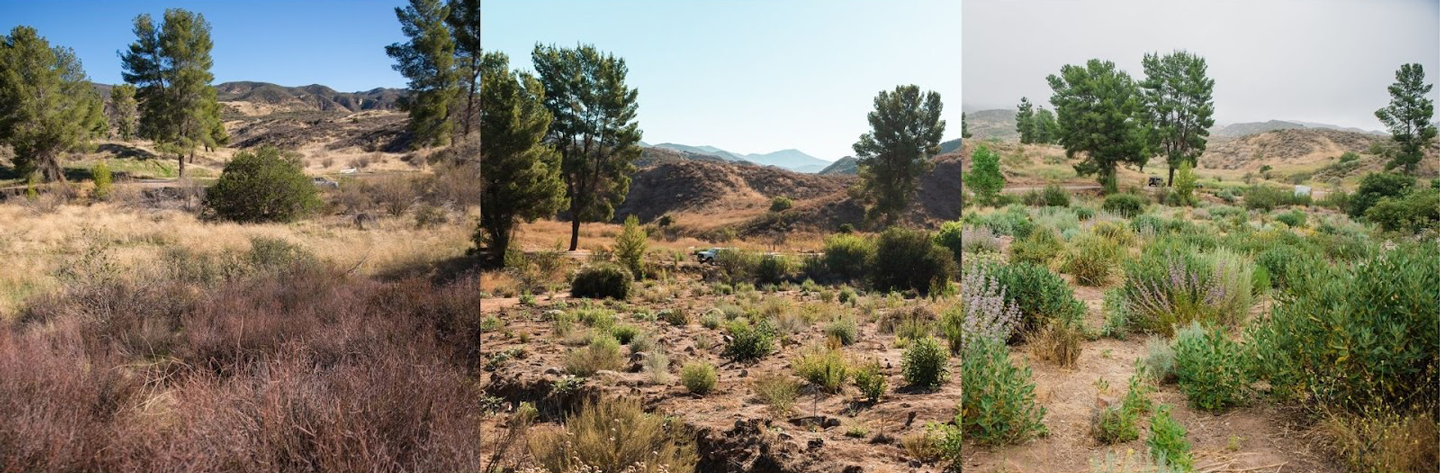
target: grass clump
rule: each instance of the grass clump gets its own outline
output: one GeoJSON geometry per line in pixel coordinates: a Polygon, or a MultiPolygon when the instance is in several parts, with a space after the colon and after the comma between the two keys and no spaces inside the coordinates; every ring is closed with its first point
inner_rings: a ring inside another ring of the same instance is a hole
{"type": "Polygon", "coordinates": [[[682,368],[680,375],[682,383],[689,392],[700,395],[704,395],[710,392],[714,388],[718,381],[718,376],[715,367],[710,363],[703,361],[694,361],[686,363],[682,368]]]}
{"type": "Polygon", "coordinates": [[[571,350],[565,360],[566,372],[578,376],[589,376],[601,370],[618,370],[623,364],[624,360],[620,348],[621,344],[616,338],[608,334],[593,335],[587,347],[571,350]]]}
{"type": "Polygon", "coordinates": [[[1106,284],[1109,280],[1111,275],[1119,265],[1123,255],[1121,246],[1115,241],[1091,234],[1085,234],[1077,237],[1073,240],[1073,246],[1060,268],[1062,272],[1072,275],[1077,283],[1088,286],[1100,286],[1106,284]]]}
{"type": "Polygon", "coordinates": [[[799,392],[799,384],[791,377],[779,374],[763,374],[758,376],[752,381],[751,386],[757,398],[767,405],[770,411],[777,416],[788,415],[796,403],[799,392]]]}
{"type": "Polygon", "coordinates": [[[528,438],[528,446],[535,463],[552,473],[591,471],[646,473],[684,473],[693,471],[698,458],[694,444],[680,428],[662,416],[645,413],[636,399],[614,399],[584,403],[575,414],[567,416],[561,429],[535,430],[528,438]]]}
{"type": "Polygon", "coordinates": [[[837,349],[829,349],[816,345],[812,345],[803,351],[797,359],[793,362],[796,375],[806,380],[812,385],[828,393],[838,393],[844,386],[850,375],[848,363],[841,351],[837,349]]]}

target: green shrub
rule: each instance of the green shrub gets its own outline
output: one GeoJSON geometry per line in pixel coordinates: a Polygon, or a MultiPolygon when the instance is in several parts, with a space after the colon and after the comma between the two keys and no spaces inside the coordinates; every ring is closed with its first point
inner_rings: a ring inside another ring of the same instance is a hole
{"type": "Polygon", "coordinates": [[[1284,289],[1288,288],[1292,279],[1292,271],[1306,271],[1315,264],[1309,255],[1294,246],[1281,244],[1271,247],[1257,254],[1255,260],[1257,267],[1266,269],[1271,287],[1279,289],[1284,289]]]}
{"type": "Polygon", "coordinates": [[[94,192],[94,196],[100,200],[108,200],[112,191],[113,176],[105,160],[102,160],[94,166],[92,173],[95,187],[94,192]]]}
{"type": "Polygon", "coordinates": [[[589,376],[600,370],[617,370],[623,365],[624,359],[620,350],[620,341],[608,334],[600,334],[592,337],[587,347],[571,350],[565,360],[566,372],[578,376],[589,376]]]}
{"type": "Polygon", "coordinates": [[[769,319],[763,319],[758,323],[752,325],[744,318],[731,321],[727,328],[731,338],[722,355],[737,362],[747,362],[757,360],[771,353],[774,349],[775,339],[777,335],[775,327],[769,319]]]}
{"type": "Polygon", "coordinates": [[[926,336],[912,341],[902,356],[902,372],[905,379],[910,386],[926,389],[938,388],[948,378],[949,368],[949,352],[933,337],[926,336]]]}
{"type": "Polygon", "coordinates": [[[966,436],[983,445],[998,445],[1019,443],[1046,431],[1043,421],[1045,408],[1035,404],[1034,386],[1029,367],[1016,367],[1010,360],[1007,348],[1003,341],[991,339],[980,339],[967,344],[961,359],[962,396],[960,421],[961,427],[966,436]]]}
{"type": "Polygon", "coordinates": [[[977,212],[966,213],[962,217],[961,221],[974,225],[988,228],[999,235],[1007,235],[1019,238],[1027,236],[1034,229],[1034,224],[1025,208],[1018,206],[1007,206],[1002,211],[982,214],[977,212]]]}
{"type": "Polygon", "coordinates": [[[726,248],[717,252],[714,258],[714,263],[726,276],[729,282],[737,284],[742,281],[748,281],[754,278],[761,259],[762,255],[756,252],[726,248]]]}
{"type": "Polygon", "coordinates": [[[1219,411],[1244,402],[1248,385],[1243,356],[1238,345],[1227,337],[1226,333],[1218,327],[1202,327],[1197,322],[1177,332],[1174,345],[1175,357],[1175,370],[1180,388],[1187,396],[1191,405],[1196,408],[1209,411],[1219,411]]]}
{"type": "Polygon", "coordinates": [[[958,221],[946,221],[941,227],[934,237],[935,244],[950,250],[954,261],[961,261],[963,249],[965,245],[964,238],[962,238],[963,230],[963,224],[958,221]]]}
{"type": "Polygon", "coordinates": [[[799,384],[789,376],[778,374],[763,374],[755,377],[751,384],[753,390],[758,398],[767,405],[772,414],[779,416],[788,415],[795,404],[799,393],[799,384]]]}
{"type": "Polygon", "coordinates": [[[1046,206],[1063,207],[1068,207],[1070,204],[1070,194],[1058,185],[1051,184],[1044,187],[1039,199],[1042,205],[1046,206]]]}
{"type": "Polygon", "coordinates": [[[1257,184],[1247,188],[1244,193],[1245,206],[1249,209],[1256,210],[1271,211],[1278,207],[1290,205],[1297,205],[1308,206],[1311,202],[1311,198],[1308,194],[1301,196],[1295,194],[1293,190],[1272,186],[1257,184]]]}
{"type": "Polygon", "coordinates": [[[692,471],[698,460],[692,433],[679,429],[662,415],[646,413],[638,399],[599,399],[582,404],[577,412],[566,417],[562,429],[533,429],[525,443],[533,459],[544,471],[559,472],[599,471],[608,472],[643,472],[647,473],[692,471]]]}
{"type": "Polygon", "coordinates": [[[256,151],[241,151],[225,166],[217,182],[206,191],[205,204],[207,212],[221,219],[244,223],[267,222],[290,222],[310,213],[321,206],[316,187],[303,172],[298,156],[291,154],[282,154],[277,148],[266,146],[256,151]]]}
{"type": "Polygon", "coordinates": [[[1385,197],[1398,198],[1409,193],[1416,183],[1415,178],[1407,175],[1388,173],[1370,173],[1363,177],[1355,193],[1350,196],[1347,209],[1350,216],[1358,218],[1365,215],[1367,210],[1385,197]]]}
{"type": "Polygon", "coordinates": [[[662,309],[657,315],[658,318],[674,326],[681,327],[688,325],[690,322],[690,316],[684,309],[676,308],[672,308],[670,309],[662,309]]]}
{"type": "Polygon", "coordinates": [[[1181,240],[1170,239],[1153,243],[1136,259],[1125,263],[1125,294],[1138,328],[1148,331],[1171,334],[1175,325],[1186,325],[1193,321],[1212,323],[1231,324],[1243,317],[1253,300],[1253,265],[1246,259],[1226,250],[1220,250],[1207,254],[1200,253],[1181,240]]]}
{"type": "Polygon", "coordinates": [[[776,255],[772,254],[761,257],[755,271],[756,279],[760,284],[777,284],[785,280],[790,273],[792,268],[789,259],[782,255],[776,255]]]}
{"type": "Polygon", "coordinates": [[[1105,198],[1102,204],[1102,209],[1126,218],[1131,218],[1141,213],[1146,205],[1144,198],[1140,196],[1132,194],[1111,194],[1105,198]]]}
{"type": "Polygon", "coordinates": [[[855,385],[861,392],[865,400],[872,403],[878,401],[884,394],[887,389],[887,382],[885,377],[881,371],[881,364],[877,361],[872,360],[861,364],[854,371],[853,376],[855,385]]]}
{"type": "Polygon", "coordinates": [[[1017,335],[1028,334],[1042,327],[1052,319],[1071,320],[1082,318],[1086,310],[1086,306],[1074,296],[1074,291],[1066,281],[1046,268],[1030,264],[1014,264],[989,268],[988,275],[993,278],[999,286],[1006,289],[1005,298],[1007,303],[1013,303],[1019,308],[1021,319],[1016,330],[1017,335]]]}
{"type": "Polygon", "coordinates": [[[866,263],[875,250],[873,243],[868,239],[862,236],[849,234],[838,234],[825,237],[823,262],[826,269],[836,276],[846,280],[853,280],[862,277],[866,272],[866,263]]]}
{"type": "Polygon", "coordinates": [[[626,218],[621,232],[616,236],[613,250],[618,262],[631,272],[636,280],[645,278],[644,257],[648,247],[646,231],[639,225],[637,216],[631,215],[626,218]]]}
{"type": "Polygon", "coordinates": [[[1255,347],[1254,368],[1281,398],[1311,396],[1320,403],[1357,412],[1381,405],[1401,411],[1416,406],[1434,410],[1440,403],[1435,353],[1440,353],[1440,305],[1435,288],[1440,287],[1440,250],[1433,241],[1405,244],[1364,258],[1353,265],[1317,265],[1306,271],[1291,272],[1290,295],[1277,303],[1269,316],[1252,325],[1247,345],[1255,347]]]}
{"type": "Polygon", "coordinates": [[[1307,216],[1305,212],[1298,210],[1293,210],[1276,215],[1277,220],[1291,227],[1302,227],[1306,224],[1307,216]]]}
{"type": "Polygon", "coordinates": [[[1417,233],[1427,229],[1440,229],[1440,191],[1431,188],[1413,190],[1403,197],[1388,197],[1382,198],[1365,212],[1366,219],[1376,223],[1385,231],[1405,231],[1417,233]]]}
{"type": "Polygon", "coordinates": [[[1137,363],[1137,370],[1130,378],[1127,391],[1119,405],[1098,406],[1092,413],[1091,422],[1092,435],[1102,444],[1112,444],[1132,441],[1139,438],[1138,420],[1150,410],[1151,404],[1148,395],[1153,389],[1148,383],[1143,365],[1137,363]]]}
{"type": "Polygon", "coordinates": [[[1072,248],[1061,266],[1061,271],[1072,275],[1077,283],[1088,286],[1100,286],[1106,284],[1115,268],[1119,266],[1123,256],[1122,249],[1120,245],[1111,240],[1091,234],[1083,234],[1072,240],[1072,248]]]}
{"type": "Polygon", "coordinates": [[[611,329],[611,334],[621,345],[629,345],[640,333],[639,327],[627,324],[622,324],[620,325],[614,325],[611,329]]]}
{"type": "Polygon", "coordinates": [[[693,361],[687,363],[682,367],[680,375],[682,383],[688,391],[695,394],[704,395],[711,391],[718,382],[718,376],[715,367],[709,363],[704,361],[693,361]]]}
{"type": "Polygon", "coordinates": [[[579,298],[613,298],[619,300],[623,300],[629,297],[633,280],[632,274],[629,270],[613,264],[602,263],[581,269],[575,276],[571,285],[571,296],[579,298]]]}
{"type": "Polygon", "coordinates": [[[778,196],[773,198],[769,210],[772,212],[782,212],[791,209],[793,206],[793,200],[786,196],[778,196]]]}
{"type": "Polygon", "coordinates": [[[852,315],[847,314],[837,317],[825,327],[824,332],[828,338],[832,338],[838,341],[843,345],[850,345],[854,343],[858,340],[859,332],[859,327],[856,318],[852,315]]]}
{"type": "Polygon", "coordinates": [[[1048,266],[1050,261],[1064,251],[1064,243],[1052,228],[1041,226],[1024,238],[1014,241],[1010,247],[1010,262],[1015,263],[1028,263],[1043,266],[1048,266]]]}
{"type": "Polygon", "coordinates": [[[892,227],[882,233],[877,241],[875,253],[868,261],[871,282],[876,289],[883,291],[892,291],[912,289],[923,295],[943,291],[948,287],[951,274],[955,272],[955,264],[949,250],[936,246],[924,231],[892,227]]]}
{"type": "Polygon", "coordinates": [[[1190,471],[1193,467],[1193,460],[1190,453],[1190,443],[1186,437],[1186,429],[1172,418],[1169,406],[1160,406],[1151,420],[1150,434],[1147,440],[1147,444],[1157,457],[1163,458],[1164,462],[1183,471],[1190,471]]]}
{"type": "Polygon", "coordinates": [[[1146,351],[1142,361],[1146,371],[1156,383],[1163,384],[1176,379],[1176,357],[1173,345],[1166,338],[1155,336],[1146,340],[1146,351]]]}
{"type": "Polygon", "coordinates": [[[795,374],[823,391],[831,393],[838,393],[844,386],[850,375],[848,363],[840,350],[826,348],[816,345],[812,345],[804,350],[793,362],[795,374]]]}

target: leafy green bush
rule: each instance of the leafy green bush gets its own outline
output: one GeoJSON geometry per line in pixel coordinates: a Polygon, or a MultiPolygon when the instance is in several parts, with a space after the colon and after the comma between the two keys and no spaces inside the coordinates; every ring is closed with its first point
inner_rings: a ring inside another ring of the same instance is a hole
{"type": "Polygon", "coordinates": [[[113,175],[105,160],[102,160],[95,165],[92,171],[95,186],[94,191],[95,197],[100,200],[108,200],[112,191],[113,175]]]}
{"type": "Polygon", "coordinates": [[[1271,383],[1273,391],[1284,399],[1312,396],[1321,403],[1358,412],[1370,407],[1383,406],[1401,411],[1416,406],[1433,409],[1440,403],[1435,353],[1440,353],[1440,305],[1435,288],[1440,287],[1440,251],[1434,241],[1406,244],[1367,257],[1351,265],[1316,265],[1308,271],[1291,273],[1290,293],[1274,307],[1271,314],[1251,327],[1248,345],[1255,347],[1254,370],[1271,383]]]}
{"type": "Polygon", "coordinates": [[[955,265],[950,251],[934,244],[930,236],[925,231],[892,227],[882,233],[877,241],[875,252],[868,262],[871,282],[876,289],[883,291],[892,291],[912,289],[923,295],[944,291],[949,284],[951,274],[955,272],[955,265]]]}
{"type": "Polygon", "coordinates": [[[317,209],[322,205],[315,186],[303,172],[298,156],[291,154],[282,154],[279,149],[266,145],[255,152],[241,150],[225,167],[218,181],[206,191],[205,204],[207,212],[221,219],[245,223],[268,222],[291,222],[317,209]]]}
{"type": "Polygon", "coordinates": [[[763,319],[752,326],[746,319],[740,318],[731,321],[727,328],[731,338],[722,355],[737,362],[747,362],[757,360],[766,356],[774,350],[775,340],[777,333],[773,323],[768,319],[763,319]]]}
{"type": "Polygon", "coordinates": [[[963,236],[963,224],[958,221],[946,221],[941,227],[934,237],[935,244],[950,250],[954,261],[961,261],[965,244],[963,236]]]}
{"type": "Polygon", "coordinates": [[[600,370],[617,370],[623,365],[624,359],[620,350],[620,342],[614,337],[608,334],[600,334],[592,337],[587,347],[571,350],[565,360],[566,372],[578,376],[589,376],[600,370]]]}
{"type": "Polygon", "coordinates": [[[1050,261],[1064,251],[1064,243],[1052,228],[1045,226],[1040,226],[1027,237],[1012,242],[1010,249],[1010,262],[1015,263],[1028,263],[1043,266],[1048,266],[1050,261]]]}
{"type": "Polygon", "coordinates": [[[1305,212],[1298,210],[1292,210],[1277,215],[1275,219],[1291,227],[1302,227],[1306,224],[1307,216],[1305,212]]]}
{"type": "Polygon", "coordinates": [[[1145,199],[1138,195],[1130,194],[1111,194],[1105,198],[1102,204],[1102,209],[1126,218],[1132,218],[1142,212],[1146,204],[1145,199]]]}
{"type": "Polygon", "coordinates": [[[1248,187],[1245,191],[1244,196],[1246,209],[1270,211],[1278,207],[1290,205],[1300,205],[1307,206],[1311,204],[1311,196],[1307,195],[1296,195],[1292,190],[1266,185],[1259,184],[1248,187]]]}
{"type": "Polygon", "coordinates": [[[633,280],[632,274],[629,270],[610,263],[603,263],[581,269],[572,280],[571,289],[571,296],[579,298],[613,298],[621,301],[629,297],[633,280]]]}
{"type": "Polygon", "coordinates": [[[843,387],[850,376],[849,366],[842,352],[836,349],[827,349],[822,346],[813,345],[803,350],[793,363],[795,374],[823,391],[831,393],[838,393],[843,387]]]}
{"type": "Polygon", "coordinates": [[[837,317],[825,327],[824,332],[827,337],[835,339],[843,345],[849,345],[854,343],[858,340],[859,332],[858,322],[854,316],[849,314],[845,314],[837,317]]]}
{"type": "Polygon", "coordinates": [[[1042,191],[1039,199],[1042,205],[1046,206],[1063,207],[1068,207],[1070,204],[1070,194],[1058,185],[1051,184],[1046,186],[1042,191]]]}
{"type": "Polygon", "coordinates": [[[614,254],[621,265],[630,270],[636,280],[645,278],[644,257],[648,247],[646,231],[639,225],[638,217],[631,215],[625,219],[621,233],[616,236],[614,246],[614,254]]]}
{"type": "Polygon", "coordinates": [[[881,364],[877,361],[872,360],[861,364],[854,370],[853,377],[855,386],[860,390],[864,399],[872,403],[878,401],[884,394],[887,388],[887,382],[885,377],[881,371],[881,364]]]}
{"type": "Polygon", "coordinates": [[[718,376],[715,367],[709,363],[704,361],[694,361],[686,363],[682,368],[680,375],[682,383],[688,391],[695,394],[704,395],[711,391],[718,382],[718,376]]]}
{"type": "Polygon", "coordinates": [[[1407,175],[1390,173],[1370,173],[1363,177],[1355,193],[1350,196],[1347,209],[1350,216],[1358,218],[1365,215],[1369,208],[1387,197],[1396,198],[1406,195],[1416,184],[1415,178],[1407,175]]]}
{"type": "Polygon", "coordinates": [[[825,268],[836,276],[846,280],[853,280],[862,277],[866,272],[866,263],[875,250],[873,242],[862,236],[847,234],[838,234],[826,237],[824,241],[824,253],[823,260],[825,268]]]}
{"type": "Polygon", "coordinates": [[[1417,233],[1426,229],[1440,229],[1440,191],[1431,188],[1413,190],[1403,197],[1388,197],[1382,198],[1365,212],[1366,219],[1376,223],[1385,231],[1405,231],[1417,233]]]}
{"type": "Polygon", "coordinates": [[[1171,415],[1169,406],[1160,406],[1151,420],[1150,434],[1147,440],[1147,444],[1155,455],[1169,465],[1178,468],[1182,471],[1190,471],[1193,467],[1193,459],[1190,453],[1191,446],[1184,426],[1175,421],[1171,415]]]}
{"type": "Polygon", "coordinates": [[[1046,268],[1030,264],[1016,264],[990,267],[987,272],[1000,287],[1006,288],[1005,298],[1007,303],[1014,303],[1020,309],[1021,319],[1015,332],[1020,335],[1027,334],[1039,329],[1051,320],[1073,320],[1084,316],[1086,308],[1074,295],[1074,291],[1066,281],[1046,268]]]}
{"type": "Polygon", "coordinates": [[[1061,271],[1072,275],[1077,283],[1088,286],[1100,286],[1107,283],[1111,275],[1121,262],[1123,254],[1121,246],[1112,240],[1090,234],[1083,234],[1072,240],[1072,248],[1061,266],[1061,271]]]}
{"type": "Polygon", "coordinates": [[[902,373],[905,379],[910,386],[926,389],[938,388],[947,379],[949,371],[949,353],[935,337],[926,336],[913,340],[902,356],[902,373]]]}
{"type": "Polygon", "coordinates": [[[762,256],[760,253],[728,248],[717,252],[714,258],[714,263],[731,283],[738,283],[742,281],[748,281],[754,278],[762,256]]]}
{"type": "Polygon", "coordinates": [[[773,254],[768,254],[761,257],[755,271],[756,280],[761,284],[777,284],[785,280],[793,269],[788,258],[783,255],[773,254]]]}
{"type": "Polygon", "coordinates": [[[1265,268],[1269,278],[1271,287],[1279,289],[1284,289],[1288,288],[1292,279],[1292,271],[1306,271],[1314,265],[1315,261],[1307,254],[1294,246],[1278,244],[1258,253],[1255,258],[1256,265],[1261,268],[1265,268]]]}
{"type": "Polygon", "coordinates": [[[1148,383],[1144,365],[1137,363],[1137,370],[1130,378],[1127,391],[1120,405],[1099,406],[1092,412],[1091,423],[1092,434],[1101,444],[1111,444],[1128,442],[1139,438],[1138,419],[1150,410],[1151,404],[1148,395],[1153,389],[1148,383]]]}
{"type": "Polygon", "coordinates": [[[1224,330],[1217,327],[1202,327],[1198,322],[1176,332],[1174,345],[1175,355],[1175,370],[1180,388],[1187,396],[1191,405],[1196,408],[1209,411],[1218,411],[1244,403],[1249,383],[1243,358],[1239,345],[1228,338],[1224,330]]]}
{"type": "Polygon", "coordinates": [[[966,345],[964,353],[961,357],[961,407],[960,424],[965,435],[983,445],[998,445],[1018,443],[1046,432],[1043,422],[1045,407],[1035,405],[1034,387],[1029,367],[1016,367],[1010,360],[1007,348],[1001,339],[979,339],[966,345]]]}
{"type": "Polygon", "coordinates": [[[625,324],[617,324],[612,327],[610,331],[612,336],[622,345],[628,345],[641,333],[640,328],[633,325],[625,324]]]}
{"type": "Polygon", "coordinates": [[[778,196],[773,198],[769,210],[772,212],[782,212],[791,209],[793,206],[793,200],[786,196],[778,196]]]}
{"type": "Polygon", "coordinates": [[[989,228],[998,235],[1007,235],[1019,238],[1027,236],[1034,229],[1034,224],[1025,208],[1020,206],[1007,206],[1002,211],[989,213],[972,212],[962,215],[962,222],[969,223],[973,225],[989,228]]]}

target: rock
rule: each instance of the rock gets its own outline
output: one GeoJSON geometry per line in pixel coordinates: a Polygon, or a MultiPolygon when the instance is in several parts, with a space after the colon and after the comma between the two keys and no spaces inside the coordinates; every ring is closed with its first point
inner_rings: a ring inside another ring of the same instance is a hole
{"type": "Polygon", "coordinates": [[[553,367],[547,367],[543,372],[544,375],[551,376],[559,376],[561,373],[557,368],[553,367]]]}
{"type": "Polygon", "coordinates": [[[827,428],[838,427],[841,423],[838,418],[830,417],[826,417],[821,423],[822,428],[827,428]]]}
{"type": "Polygon", "coordinates": [[[807,450],[815,450],[823,447],[824,444],[824,440],[820,438],[816,438],[808,441],[807,444],[807,450]]]}
{"type": "Polygon", "coordinates": [[[859,465],[847,465],[842,471],[842,473],[863,473],[864,469],[859,465]]]}
{"type": "Polygon", "coordinates": [[[748,376],[748,370],[743,368],[739,374],[739,377],[743,378],[748,376]]]}

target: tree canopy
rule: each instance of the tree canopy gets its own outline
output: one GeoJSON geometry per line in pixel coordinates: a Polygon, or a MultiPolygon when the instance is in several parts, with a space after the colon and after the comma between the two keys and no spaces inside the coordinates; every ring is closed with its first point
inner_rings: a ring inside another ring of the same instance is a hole
{"type": "Polygon", "coordinates": [[[123,80],[137,88],[135,93],[140,105],[140,136],[154,140],[161,151],[176,153],[180,172],[183,177],[187,153],[192,157],[199,146],[216,147],[227,140],[220,118],[220,110],[213,85],[211,27],[203,15],[180,9],[168,9],[158,30],[149,14],[138,15],[134,20],[133,31],[137,38],[121,55],[123,80]]]}
{"type": "Polygon", "coordinates": [[[414,138],[412,144],[417,147],[437,146],[449,143],[452,127],[450,106],[458,88],[459,77],[454,66],[456,45],[449,26],[450,6],[439,0],[411,0],[407,6],[394,8],[407,42],[386,45],[385,52],[397,62],[391,67],[407,78],[409,92],[400,102],[409,115],[408,127],[414,138]]]}
{"type": "Polygon", "coordinates": [[[544,88],[544,104],[554,117],[546,140],[560,152],[572,227],[570,251],[578,248],[580,223],[587,221],[610,220],[616,207],[625,199],[635,167],[634,163],[641,151],[639,144],[642,134],[636,117],[638,109],[638,91],[625,83],[628,68],[624,60],[588,45],[566,48],[536,44],[532,54],[532,62],[544,88]]]}
{"type": "Polygon", "coordinates": [[[1146,54],[1142,62],[1146,77],[1140,84],[1145,101],[1151,150],[1164,156],[1169,167],[1168,183],[1173,185],[1176,172],[1184,162],[1193,166],[1198,164],[1197,159],[1205,150],[1210,127],[1214,125],[1213,115],[1214,109],[1212,95],[1214,80],[1207,77],[1207,66],[1204,58],[1184,51],[1177,51],[1162,57],[1155,53],[1146,54]]]}
{"type": "Polygon", "coordinates": [[[939,153],[939,145],[946,122],[940,118],[943,107],[940,94],[932,91],[922,91],[917,85],[901,85],[890,91],[881,91],[874,100],[874,109],[867,117],[871,130],[861,136],[852,148],[856,152],[858,172],[860,177],[859,190],[868,202],[874,203],[867,212],[869,220],[881,218],[887,223],[893,222],[907,206],[912,195],[918,187],[920,176],[933,166],[932,157],[939,153]]]}
{"type": "Polygon", "coordinates": [[[1434,110],[1434,102],[1427,97],[1434,84],[1424,84],[1425,74],[1422,66],[1418,63],[1402,65],[1396,73],[1396,82],[1388,88],[1391,98],[1389,105],[1376,111],[1375,114],[1390,130],[1398,148],[1392,155],[1392,159],[1386,166],[1387,170],[1399,167],[1408,173],[1414,173],[1416,165],[1423,159],[1425,150],[1436,137],[1438,128],[1431,122],[1434,110]]]}
{"type": "Polygon", "coordinates": [[[64,180],[61,162],[62,154],[80,148],[103,130],[102,101],[91,86],[80,62],[70,48],[54,47],[33,28],[26,26],[17,26],[0,39],[0,143],[13,147],[16,172],[24,177],[38,172],[47,180],[64,180]]]}
{"type": "Polygon", "coordinates": [[[1083,158],[1082,162],[1074,166],[1079,175],[1097,174],[1099,181],[1108,192],[1114,192],[1118,186],[1115,180],[1116,167],[1124,162],[1143,166],[1148,160],[1146,153],[1146,135],[1141,119],[1144,109],[1139,89],[1129,75],[1117,69],[1113,62],[1092,59],[1084,66],[1064,65],[1059,75],[1050,75],[1047,79],[1054,92],[1050,101],[1057,111],[1059,128],[1058,142],[1064,147],[1068,158],[1083,158]]]}

